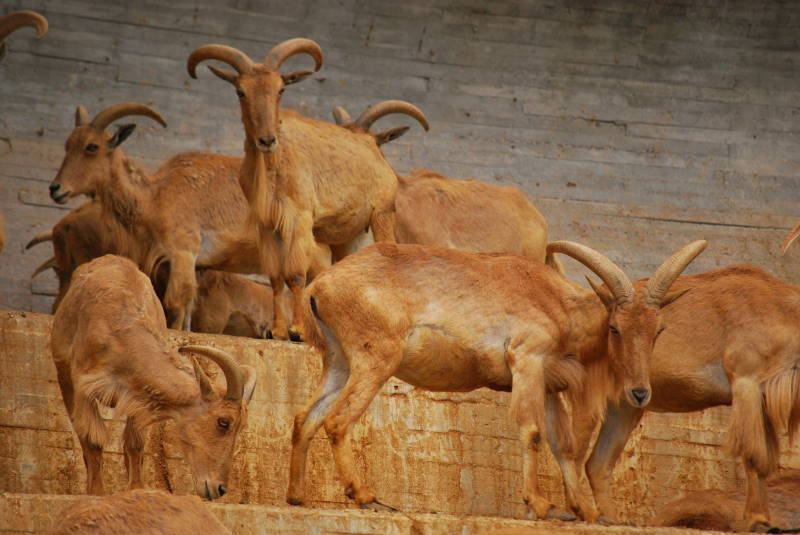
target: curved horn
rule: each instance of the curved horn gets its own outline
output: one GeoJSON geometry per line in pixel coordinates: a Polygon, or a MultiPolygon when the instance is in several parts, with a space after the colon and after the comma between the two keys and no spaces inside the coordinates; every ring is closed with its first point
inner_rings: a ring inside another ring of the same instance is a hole
{"type": "Polygon", "coordinates": [[[785,254],[789,247],[797,238],[800,234],[800,222],[798,222],[790,231],[786,236],[781,247],[781,251],[782,255],[785,254]]]}
{"type": "Polygon", "coordinates": [[[232,67],[240,74],[245,74],[252,71],[254,64],[250,58],[243,52],[235,48],[226,45],[216,44],[202,46],[193,51],[187,60],[187,70],[192,78],[197,78],[196,72],[196,68],[199,63],[205,60],[213,59],[227,63],[232,67]]]}
{"type": "Polygon", "coordinates": [[[31,276],[31,280],[37,276],[48,269],[56,267],[56,262],[55,257],[51,257],[40,265],[36,269],[31,276]]]}
{"type": "Polygon", "coordinates": [[[421,124],[425,131],[429,131],[429,124],[423,112],[414,105],[404,101],[398,100],[387,100],[371,106],[366,109],[358,118],[355,122],[368,131],[374,122],[385,115],[396,113],[400,113],[408,115],[415,119],[421,124]]]}
{"type": "Polygon", "coordinates": [[[655,306],[660,306],[661,301],[671,285],[688,265],[707,247],[708,243],[706,240],[698,240],[683,247],[666,260],[662,264],[656,271],[645,287],[645,297],[648,303],[655,306]]]}
{"type": "Polygon", "coordinates": [[[81,126],[89,124],[90,120],[88,110],[83,106],[77,106],[75,114],[75,126],[81,126]]]}
{"type": "Polygon", "coordinates": [[[200,354],[209,358],[217,364],[222,370],[225,376],[227,385],[226,399],[237,402],[242,401],[245,384],[245,379],[243,371],[240,366],[232,356],[225,352],[209,346],[203,346],[188,345],[177,348],[181,352],[194,352],[200,354]]]}
{"type": "Polygon", "coordinates": [[[576,259],[595,273],[609,287],[618,305],[633,302],[634,288],[629,279],[619,267],[606,257],[598,252],[586,246],[576,243],[567,241],[551,242],[547,246],[547,253],[561,253],[576,259]]]}
{"type": "Polygon", "coordinates": [[[36,28],[37,38],[40,38],[46,34],[48,30],[48,22],[41,14],[30,11],[21,11],[8,14],[0,18],[0,42],[14,31],[22,27],[28,26],[36,28]]]}
{"type": "Polygon", "coordinates": [[[346,109],[340,106],[335,106],[332,111],[336,125],[342,125],[353,121],[346,109]]]}
{"type": "Polygon", "coordinates": [[[302,38],[295,38],[284,41],[273,47],[262,62],[264,66],[274,71],[278,71],[285,60],[292,56],[302,53],[309,54],[315,61],[315,71],[319,71],[323,63],[323,53],[321,47],[313,40],[302,38]]]}
{"type": "Polygon", "coordinates": [[[109,125],[113,122],[125,116],[138,115],[149,117],[165,127],[168,125],[160,114],[150,107],[143,104],[128,102],[118,104],[113,105],[98,113],[91,121],[91,126],[100,130],[104,130],[109,125]]]}
{"type": "Polygon", "coordinates": [[[25,247],[26,250],[40,243],[47,241],[53,241],[53,233],[51,229],[47,231],[43,232],[31,239],[25,247]]]}

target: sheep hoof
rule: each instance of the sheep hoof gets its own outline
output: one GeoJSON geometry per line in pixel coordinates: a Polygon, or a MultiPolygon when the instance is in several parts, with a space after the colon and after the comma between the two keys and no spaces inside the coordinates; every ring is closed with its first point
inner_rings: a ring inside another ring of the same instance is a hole
{"type": "Polygon", "coordinates": [[[301,506],[303,505],[303,501],[299,499],[295,498],[287,498],[287,502],[289,505],[296,506],[301,506]]]}
{"type": "Polygon", "coordinates": [[[388,505],[382,503],[377,500],[372,500],[374,501],[358,505],[362,509],[371,510],[375,512],[397,512],[397,509],[388,505]]]}
{"type": "Polygon", "coordinates": [[[800,527],[794,528],[788,528],[784,529],[773,526],[768,526],[769,528],[766,533],[800,533],[800,527]]]}
{"type": "Polygon", "coordinates": [[[621,523],[615,520],[604,515],[600,515],[597,519],[597,523],[604,525],[610,526],[613,525],[621,525],[621,523]]]}
{"type": "Polygon", "coordinates": [[[266,334],[266,339],[270,339],[270,340],[274,339],[274,336],[272,330],[268,330],[266,334]]]}
{"type": "Polygon", "coordinates": [[[290,341],[295,342],[302,342],[303,340],[300,334],[294,331],[290,330],[289,333],[289,337],[290,341]]]}
{"type": "Polygon", "coordinates": [[[545,515],[545,519],[553,520],[570,521],[577,521],[577,516],[572,513],[565,511],[554,506],[552,506],[545,515]]]}

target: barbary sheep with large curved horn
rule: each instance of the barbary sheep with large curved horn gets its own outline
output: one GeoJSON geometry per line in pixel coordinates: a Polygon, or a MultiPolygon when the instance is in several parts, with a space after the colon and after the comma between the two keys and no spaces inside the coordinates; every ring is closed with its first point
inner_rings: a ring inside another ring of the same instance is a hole
{"type": "Polygon", "coordinates": [[[256,379],[255,370],[237,363],[233,357],[215,348],[203,346],[184,346],[175,350],[168,338],[163,311],[149,280],[129,259],[108,254],[79,267],[54,319],[51,338],[51,348],[66,409],[80,442],[87,471],[87,493],[104,494],[101,468],[103,447],[108,443],[107,430],[100,412],[100,405],[115,407],[116,413],[128,417],[122,438],[130,489],[142,487],[141,473],[144,443],[143,430],[151,424],[169,419],[176,421],[179,436],[194,479],[196,493],[207,500],[225,495],[235,440],[247,420],[247,404],[252,396],[256,379]],[[185,354],[190,352],[205,356],[216,363],[224,373],[227,385],[225,392],[217,391],[195,360],[185,354]]]}
{"type": "MultiPolygon", "coordinates": [[[[189,74],[196,78],[196,68],[202,61],[217,60],[229,64],[236,72],[210,67],[215,75],[234,85],[239,100],[245,133],[245,158],[240,173],[240,184],[250,203],[252,218],[259,230],[259,244],[263,271],[272,281],[285,280],[292,290],[294,301],[294,321],[287,334],[294,339],[302,338],[301,325],[296,322],[302,307],[301,294],[306,284],[315,241],[332,246],[344,246],[361,237],[365,228],[371,228],[377,242],[394,242],[394,198],[397,187],[395,174],[370,135],[351,132],[332,124],[311,119],[280,107],[281,94],[286,86],[304,80],[312,71],[297,71],[283,75],[278,70],[288,58],[298,54],[311,55],[317,71],[323,64],[323,53],[318,44],[308,39],[291,39],[275,46],[261,63],[254,62],[243,52],[225,45],[205,45],[193,51],[186,62],[189,74]]],[[[282,337],[279,327],[276,317],[276,331],[282,337]]],[[[281,286],[273,281],[273,288],[281,286]]]]}
{"type": "Polygon", "coordinates": [[[303,500],[306,459],[310,440],[323,423],[331,440],[335,461],[347,495],[362,507],[383,508],[356,469],[349,440],[350,430],[387,380],[394,376],[422,389],[437,391],[469,391],[482,387],[511,391],[511,412],[517,421],[523,446],[523,498],[537,518],[575,519],[571,514],[559,510],[540,492],[536,473],[540,445],[549,442],[563,473],[568,507],[587,520],[598,520],[597,511],[579,487],[576,449],[567,411],[557,393],[564,390],[571,398],[583,393],[583,368],[598,362],[606,363],[614,379],[593,386],[589,375],[585,383],[603,396],[622,391],[630,406],[644,407],[650,399],[649,362],[653,344],[661,331],[661,309],[683,293],[666,293],[670,283],[707,245],[703,240],[684,247],[664,263],[648,293],[636,288],[619,267],[593,249],[570,242],[551,243],[547,252],[571,255],[597,274],[606,284],[591,291],[571,282],[545,264],[515,255],[485,255],[417,245],[379,244],[348,257],[317,277],[305,291],[305,320],[311,343],[323,353],[323,376],[320,390],[294,421],[288,502],[299,505],[303,500]]]}

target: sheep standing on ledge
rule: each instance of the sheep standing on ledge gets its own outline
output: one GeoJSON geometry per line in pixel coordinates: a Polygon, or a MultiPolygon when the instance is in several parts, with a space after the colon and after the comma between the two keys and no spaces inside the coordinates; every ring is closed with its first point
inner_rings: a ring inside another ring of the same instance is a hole
{"type": "Polygon", "coordinates": [[[175,351],[167,337],[164,313],[148,278],[128,259],[107,254],[78,268],[54,318],[51,345],[59,383],[68,414],[80,441],[87,470],[87,493],[104,494],[101,472],[102,449],[107,442],[107,431],[99,411],[100,404],[116,408],[117,414],[128,416],[123,436],[123,446],[130,488],[140,488],[144,444],[143,429],[151,424],[169,419],[176,420],[180,441],[192,473],[197,494],[207,499],[215,499],[225,494],[235,440],[247,420],[246,404],[252,396],[256,379],[255,372],[251,367],[239,365],[230,355],[211,347],[185,346],[175,351]],[[228,391],[218,393],[195,360],[185,356],[186,351],[202,354],[215,362],[224,371],[228,391]]]}

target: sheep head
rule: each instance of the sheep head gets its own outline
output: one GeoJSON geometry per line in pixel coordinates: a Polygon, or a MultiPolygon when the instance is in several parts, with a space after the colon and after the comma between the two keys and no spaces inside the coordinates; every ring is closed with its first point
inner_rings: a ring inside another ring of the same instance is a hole
{"type": "Polygon", "coordinates": [[[48,32],[48,21],[41,15],[31,11],[21,11],[8,14],[4,16],[0,17],[0,60],[5,54],[7,46],[4,39],[17,29],[28,26],[36,28],[36,35],[38,39],[42,37],[48,32]]]}
{"type": "Polygon", "coordinates": [[[201,47],[192,52],[187,61],[187,68],[191,77],[196,78],[196,67],[201,61],[213,59],[224,62],[235,69],[236,73],[212,66],[208,66],[212,73],[234,86],[240,103],[242,119],[248,139],[263,153],[271,153],[277,148],[280,120],[279,113],[281,97],[286,86],[302,81],[313,73],[312,71],[297,71],[282,75],[279,70],[284,61],[294,55],[304,53],[310,55],[315,61],[315,71],[319,70],[323,63],[323,54],[319,45],[312,40],[300,38],[295,38],[283,42],[275,46],[267,55],[262,63],[255,63],[246,54],[232,47],[214,44],[201,47]]]}
{"type": "Polygon", "coordinates": [[[203,402],[176,418],[178,436],[188,464],[192,473],[196,493],[206,499],[213,500],[225,494],[236,438],[245,425],[247,418],[247,405],[252,397],[256,381],[256,373],[252,367],[240,365],[227,353],[208,346],[182,346],[179,351],[197,353],[207,357],[216,363],[224,373],[227,385],[225,393],[215,389],[202,369],[194,359],[195,374],[198,380],[203,402]]]}
{"type": "Polygon", "coordinates": [[[399,100],[389,100],[370,106],[354,121],[346,110],[338,105],[333,111],[334,120],[337,124],[354,132],[371,134],[379,146],[396,139],[405,134],[411,128],[407,126],[393,128],[377,134],[372,134],[369,130],[373,123],[384,116],[397,113],[407,115],[415,119],[421,124],[425,131],[429,131],[429,124],[423,112],[412,104],[399,100]]]}
{"type": "Polygon", "coordinates": [[[619,378],[627,401],[633,406],[639,408],[646,406],[651,396],[649,379],[650,363],[654,345],[663,328],[660,309],[683,295],[686,291],[668,292],[669,288],[690,262],[706,248],[707,242],[701,239],[682,248],[664,262],[645,285],[634,286],[622,270],[603,255],[585,246],[570,242],[555,242],[547,245],[548,254],[558,252],[572,257],[584,264],[602,279],[605,284],[600,286],[589,280],[590,284],[608,311],[607,328],[607,358],[613,373],[619,378]]]}
{"type": "Polygon", "coordinates": [[[65,143],[65,155],[57,175],[49,187],[51,197],[56,203],[63,204],[72,197],[79,195],[93,196],[96,192],[99,184],[108,179],[111,171],[111,159],[115,151],[134,131],[136,124],[126,124],[119,127],[112,135],[105,130],[114,121],[127,116],[137,115],[149,117],[166,128],[166,123],[161,115],[150,107],[143,104],[127,102],[114,105],[102,111],[90,120],[86,108],[79,106],[76,111],[75,120],[75,127],[65,143]]]}

